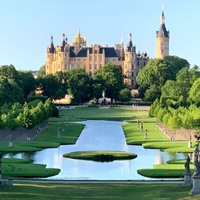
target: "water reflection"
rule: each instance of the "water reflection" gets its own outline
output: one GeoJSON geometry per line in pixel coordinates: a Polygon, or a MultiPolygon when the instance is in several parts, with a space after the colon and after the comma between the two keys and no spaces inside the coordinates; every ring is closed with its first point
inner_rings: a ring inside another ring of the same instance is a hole
{"type": "Polygon", "coordinates": [[[145,180],[150,179],[137,174],[137,169],[144,168],[152,168],[154,164],[164,163],[170,159],[175,159],[186,158],[185,154],[170,154],[157,150],[149,149],[145,149],[141,146],[135,146],[127,145],[125,139],[121,125],[122,125],[122,122],[103,121],[98,121],[88,120],[90,121],[80,122],[86,125],[75,145],[63,145],[57,148],[47,149],[31,154],[18,154],[17,157],[25,157],[32,160],[36,163],[46,164],[50,168],[60,168],[61,172],[57,175],[51,178],[56,179],[81,180],[79,179],[92,180],[145,180]],[[62,154],[68,153],[72,151],[86,151],[89,150],[115,150],[126,151],[134,153],[138,155],[137,159],[123,161],[103,162],[104,163],[99,162],[78,160],[66,158],[63,158],[62,154]]]}

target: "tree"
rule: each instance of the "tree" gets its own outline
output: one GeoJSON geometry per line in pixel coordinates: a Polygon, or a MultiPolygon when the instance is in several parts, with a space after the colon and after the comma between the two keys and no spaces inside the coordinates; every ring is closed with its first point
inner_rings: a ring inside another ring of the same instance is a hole
{"type": "Polygon", "coordinates": [[[112,103],[113,99],[118,100],[119,94],[120,91],[124,88],[125,88],[123,81],[122,69],[121,66],[120,66],[108,64],[97,70],[97,74],[96,72],[94,79],[95,80],[100,83],[103,83],[102,88],[102,92],[104,89],[106,93],[106,97],[110,98],[112,103]]]}
{"type": "Polygon", "coordinates": [[[80,68],[81,69],[72,69],[68,71],[68,91],[73,97],[72,102],[77,104],[82,103],[88,102],[93,96],[92,80],[90,76],[86,73],[84,69],[80,68]]]}
{"type": "Polygon", "coordinates": [[[93,82],[93,86],[92,84],[93,90],[93,96],[96,100],[97,103],[99,99],[102,98],[102,91],[103,91],[105,87],[103,81],[104,80],[95,80],[94,78],[93,82]]]}
{"type": "Polygon", "coordinates": [[[150,87],[148,86],[154,85],[161,86],[165,83],[167,79],[166,79],[168,71],[168,70],[170,63],[167,62],[167,61],[159,59],[151,59],[144,68],[140,70],[137,77],[136,78],[137,83],[140,85],[144,85],[150,87]]]}
{"type": "Polygon", "coordinates": [[[195,105],[200,106],[200,89],[199,91],[200,85],[200,78],[199,78],[195,80],[191,88],[190,88],[188,100],[192,105],[194,103],[195,105]]]}
{"type": "Polygon", "coordinates": [[[45,102],[44,106],[45,110],[45,114],[46,118],[47,119],[53,115],[54,106],[55,106],[50,99],[47,99],[45,102]]]}
{"type": "Polygon", "coordinates": [[[161,94],[160,89],[157,85],[152,85],[146,90],[144,100],[147,101],[153,102],[154,100],[160,97],[160,92],[161,94]]]}
{"type": "Polygon", "coordinates": [[[166,108],[161,108],[161,106],[157,113],[156,117],[161,121],[163,122],[163,120],[164,116],[168,113],[166,108]]]}
{"type": "Polygon", "coordinates": [[[21,121],[23,127],[28,129],[33,128],[35,124],[34,122],[34,118],[32,112],[31,114],[31,110],[28,106],[27,103],[25,103],[23,109],[23,113],[20,113],[18,117],[17,116],[17,121],[21,121]]]}
{"type": "Polygon", "coordinates": [[[30,93],[34,93],[36,88],[37,83],[33,75],[30,71],[18,71],[17,81],[18,85],[22,90],[24,94],[24,99],[28,98],[27,97],[30,93]]]}
{"type": "Polygon", "coordinates": [[[149,110],[149,116],[153,117],[156,116],[157,113],[155,111],[157,107],[160,107],[160,103],[158,99],[156,99],[151,105],[150,109],[149,110]]]}
{"type": "Polygon", "coordinates": [[[13,65],[4,65],[0,67],[0,76],[5,77],[8,79],[12,79],[16,80],[17,76],[18,76],[18,72],[17,71],[13,65]]]}
{"type": "Polygon", "coordinates": [[[38,81],[38,87],[40,87],[43,92],[42,94],[45,96],[46,96],[52,99],[55,99],[64,97],[66,93],[66,89],[63,89],[62,84],[63,83],[60,83],[54,75],[50,74],[48,74],[41,78],[38,78],[37,83],[38,81]]]}
{"type": "Polygon", "coordinates": [[[196,65],[195,65],[189,70],[190,74],[190,84],[192,85],[197,78],[200,78],[200,68],[196,65]]]}
{"type": "Polygon", "coordinates": [[[179,88],[178,87],[177,82],[172,80],[167,80],[165,84],[161,89],[161,92],[162,96],[169,96],[173,97],[178,95],[178,93],[177,93],[179,88]]]}
{"type": "Polygon", "coordinates": [[[46,72],[45,66],[46,67],[44,64],[43,66],[41,66],[37,73],[37,78],[43,78],[41,77],[45,76],[46,72]]]}
{"type": "Polygon", "coordinates": [[[154,59],[150,60],[144,68],[139,72],[137,78],[136,76],[136,80],[139,85],[139,92],[141,87],[146,100],[150,100],[154,102],[155,98],[159,97],[158,95],[161,95],[161,88],[163,87],[167,80],[176,80],[176,75],[178,71],[185,67],[189,67],[189,63],[184,59],[174,56],[168,56],[162,60],[160,59],[154,59]],[[154,95],[153,92],[155,92],[154,88],[157,88],[157,95],[154,95]],[[151,87],[150,91],[146,92],[151,87]],[[151,96],[155,96],[154,98],[151,96]]]}
{"type": "Polygon", "coordinates": [[[187,100],[189,95],[189,91],[196,76],[196,78],[198,77],[198,73],[193,69],[190,70],[188,67],[185,67],[178,71],[178,72],[176,76],[176,81],[171,80],[167,80],[165,84],[161,89],[161,98],[166,97],[174,101],[176,98],[177,105],[175,106],[187,106],[187,100]]]}
{"type": "Polygon", "coordinates": [[[179,129],[181,126],[181,120],[179,116],[179,111],[177,110],[173,110],[173,112],[171,112],[171,116],[168,120],[168,124],[167,125],[171,128],[169,129],[175,130],[179,129]]]}
{"type": "MultiPolygon", "coordinates": [[[[11,129],[14,129],[20,126],[22,124],[17,122],[19,121],[16,120],[19,114],[23,112],[23,107],[22,105],[18,103],[14,103],[13,105],[6,105],[7,109],[8,110],[4,110],[1,115],[1,119],[2,125],[3,127],[7,127],[11,129]]],[[[5,106],[4,107],[5,109],[5,106]]]]}
{"type": "Polygon", "coordinates": [[[32,108],[31,109],[31,114],[33,117],[33,122],[34,122],[33,126],[34,126],[44,121],[45,121],[46,117],[46,111],[43,103],[41,102],[39,102],[36,107],[32,108]]]}
{"type": "Polygon", "coordinates": [[[24,99],[23,98],[23,94],[21,88],[19,88],[16,82],[15,83],[13,79],[8,79],[4,77],[0,77],[0,102],[1,104],[8,103],[13,103],[18,102],[22,103],[24,99]]]}
{"type": "Polygon", "coordinates": [[[125,88],[123,89],[119,92],[119,97],[118,97],[121,102],[124,103],[125,102],[129,102],[131,99],[131,95],[132,97],[131,92],[128,88],[125,88]]]}
{"type": "Polygon", "coordinates": [[[174,80],[176,79],[176,75],[178,72],[180,70],[185,67],[189,69],[190,65],[188,61],[185,59],[181,58],[177,56],[167,56],[163,59],[170,63],[169,67],[168,76],[167,74],[168,78],[166,79],[174,80]]]}

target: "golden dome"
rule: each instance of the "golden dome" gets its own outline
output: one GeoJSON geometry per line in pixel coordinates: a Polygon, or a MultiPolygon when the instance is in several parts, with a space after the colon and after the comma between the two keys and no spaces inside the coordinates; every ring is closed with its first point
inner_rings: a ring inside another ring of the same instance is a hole
{"type": "Polygon", "coordinates": [[[80,31],[80,30],[79,28],[77,36],[74,38],[73,43],[74,44],[78,44],[76,43],[80,44],[84,44],[83,45],[86,43],[85,39],[81,36],[80,31]]]}

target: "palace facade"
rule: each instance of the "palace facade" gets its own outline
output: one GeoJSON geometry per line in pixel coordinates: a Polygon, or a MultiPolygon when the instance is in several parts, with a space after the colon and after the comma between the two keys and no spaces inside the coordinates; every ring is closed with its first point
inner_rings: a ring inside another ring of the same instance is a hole
{"type": "MultiPolygon", "coordinates": [[[[53,39],[52,35],[50,45],[47,49],[46,55],[46,74],[54,74],[60,71],[64,72],[70,69],[80,68],[84,68],[91,77],[95,75],[96,71],[103,66],[109,63],[114,65],[118,65],[122,66],[123,75],[124,79],[124,83],[131,89],[137,88],[136,77],[140,69],[141,69],[146,65],[149,60],[149,55],[145,52],[136,52],[136,47],[133,43],[132,39],[132,35],[130,32],[128,44],[125,48],[123,42],[114,46],[102,46],[98,44],[87,46],[86,39],[81,36],[80,29],[77,35],[74,39],[72,44],[70,45],[67,38],[64,33],[62,36],[62,40],[61,45],[54,46],[53,39]]],[[[156,32],[156,57],[161,58],[169,54],[169,33],[166,29],[164,22],[164,12],[162,12],[161,20],[161,26],[160,30],[156,32]]]]}

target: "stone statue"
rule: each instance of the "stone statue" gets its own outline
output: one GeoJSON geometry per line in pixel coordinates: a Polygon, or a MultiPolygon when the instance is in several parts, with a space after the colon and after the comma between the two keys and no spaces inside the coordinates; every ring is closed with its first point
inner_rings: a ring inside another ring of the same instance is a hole
{"type": "Polygon", "coordinates": [[[105,90],[103,90],[102,95],[103,98],[105,98],[105,90]]]}
{"type": "Polygon", "coordinates": [[[102,95],[102,99],[100,103],[101,107],[103,105],[107,105],[107,102],[105,96],[105,90],[103,90],[102,95]]]}
{"type": "Polygon", "coordinates": [[[137,127],[139,127],[140,122],[138,118],[137,119],[137,127]]]}
{"type": "Polygon", "coordinates": [[[144,139],[147,139],[148,135],[148,131],[146,127],[145,130],[144,139]]]}
{"type": "Polygon", "coordinates": [[[195,149],[193,153],[193,160],[195,172],[194,172],[193,176],[200,176],[200,168],[199,155],[200,157],[199,145],[197,145],[199,144],[195,145],[195,149]]]}
{"type": "Polygon", "coordinates": [[[143,124],[144,123],[140,122],[140,132],[143,132],[143,124]]]}
{"type": "Polygon", "coordinates": [[[185,163],[185,174],[190,175],[190,156],[188,154],[188,156],[185,163]]]}

